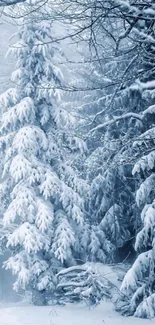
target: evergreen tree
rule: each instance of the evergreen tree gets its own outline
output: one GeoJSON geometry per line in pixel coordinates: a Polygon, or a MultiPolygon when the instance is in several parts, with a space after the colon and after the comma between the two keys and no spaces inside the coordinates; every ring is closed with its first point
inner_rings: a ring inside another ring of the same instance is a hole
{"type": "MultiPolygon", "coordinates": [[[[105,53],[101,57],[103,61],[103,66],[94,65],[95,76],[91,84],[93,77],[90,78],[90,88],[105,87],[105,89],[96,91],[96,98],[92,98],[92,102],[90,99],[89,112],[89,120],[89,132],[87,137],[88,141],[89,155],[85,161],[84,166],[86,170],[87,177],[91,183],[91,189],[89,210],[90,214],[90,222],[96,237],[96,259],[103,262],[122,261],[128,256],[133,257],[133,239],[140,223],[139,211],[136,206],[135,199],[135,190],[136,186],[134,177],[132,173],[131,145],[130,140],[141,133],[142,126],[141,121],[136,118],[144,106],[140,90],[133,86],[135,80],[131,78],[131,74],[136,72],[141,65],[136,59],[132,66],[133,52],[125,57],[125,63],[123,60],[124,54],[120,54],[117,58],[112,48],[109,60],[104,58],[105,53]],[[113,78],[121,79],[122,85],[110,87],[113,78]],[[126,61],[133,69],[125,73],[126,69],[126,61]],[[99,76],[99,81],[95,79],[96,75],[99,76]],[[105,252],[99,255],[99,251],[105,252]]],[[[126,48],[126,42],[121,49],[123,53],[126,48]]]]}
{"type": "Polygon", "coordinates": [[[60,49],[55,45],[51,46],[51,36],[53,31],[50,24],[46,21],[37,22],[37,17],[28,15],[20,28],[18,42],[8,51],[17,57],[16,71],[11,75],[16,88],[10,89],[0,96],[1,118],[0,137],[1,151],[4,156],[2,160],[2,170],[0,191],[1,205],[3,209],[3,222],[5,227],[7,247],[11,249],[12,255],[5,264],[6,269],[11,269],[13,273],[17,275],[17,280],[14,286],[17,291],[19,287],[38,290],[42,293],[47,290],[52,291],[54,284],[54,274],[57,268],[74,264],[78,255],[77,235],[84,222],[84,206],[88,188],[85,182],[79,179],[69,161],[70,153],[74,145],[74,150],[83,149],[82,143],[68,131],[75,126],[75,118],[63,106],[61,89],[64,82],[62,73],[57,63],[60,57],[60,49]]]}
{"type": "MultiPolygon", "coordinates": [[[[140,207],[136,206],[135,197],[135,192],[141,181],[136,175],[132,175],[132,169],[135,162],[141,155],[146,153],[146,149],[143,144],[140,149],[133,148],[132,143],[145,131],[151,127],[151,122],[153,111],[152,105],[148,110],[145,108],[152,104],[153,95],[153,91],[144,91],[144,88],[154,87],[153,82],[151,87],[147,81],[154,80],[154,63],[153,59],[154,51],[153,47],[154,37],[153,22],[151,21],[154,10],[152,2],[145,4],[140,1],[138,1],[130,6],[130,1],[123,2],[117,1],[117,9],[113,8],[112,1],[107,1],[107,6],[109,9],[109,13],[114,15],[115,21],[111,20],[106,12],[105,8],[99,7],[98,12],[94,11],[95,18],[100,13],[102,17],[102,31],[100,32],[101,27],[94,25],[93,30],[95,49],[95,54],[94,61],[100,59],[96,65],[94,81],[90,88],[97,89],[96,98],[92,100],[93,107],[90,116],[92,120],[89,124],[90,130],[89,135],[90,155],[85,163],[88,176],[92,182],[91,191],[90,214],[92,219],[91,223],[95,223],[99,229],[103,231],[107,240],[111,243],[111,251],[116,252],[109,257],[116,256],[113,258],[125,258],[133,249],[133,240],[141,225],[140,214],[140,207]],[[119,12],[123,12],[124,16],[120,19],[119,12]],[[144,14],[145,20],[140,19],[144,14]],[[130,17],[132,11],[134,17],[130,17]],[[104,46],[103,43],[103,34],[104,36],[104,46]]],[[[97,235],[96,246],[97,249],[103,247],[97,235]]],[[[108,262],[109,256],[108,249],[106,255],[108,262]]],[[[92,75],[89,80],[92,81],[92,75]]]]}
{"type": "Polygon", "coordinates": [[[152,45],[155,39],[154,24],[151,19],[154,12],[154,7],[151,1],[149,12],[146,7],[142,5],[141,10],[145,18],[145,21],[137,27],[136,33],[140,41],[143,42],[142,63],[141,77],[136,86],[141,91],[144,104],[144,109],[141,114],[142,122],[143,126],[141,130],[141,134],[137,137],[133,143],[132,153],[135,163],[132,173],[138,180],[136,196],[136,202],[138,207],[141,211],[141,226],[136,238],[135,249],[137,253],[137,258],[130,270],[127,273],[123,281],[121,290],[126,294],[129,300],[128,306],[126,308],[128,313],[133,314],[139,317],[151,318],[155,316],[154,300],[155,292],[155,284],[154,279],[155,275],[154,238],[155,216],[155,207],[154,203],[155,191],[154,181],[155,177],[154,173],[155,167],[154,151],[155,147],[154,134],[154,121],[155,113],[154,100],[155,96],[154,85],[154,80],[155,76],[154,71],[154,48],[152,45]]]}
{"type": "Polygon", "coordinates": [[[154,259],[155,242],[154,238],[155,234],[155,202],[154,198],[155,194],[155,175],[154,171],[155,163],[154,140],[154,123],[151,122],[152,118],[155,113],[154,106],[150,106],[144,113],[148,113],[151,112],[151,117],[149,119],[152,125],[150,129],[141,134],[138,140],[134,142],[134,150],[136,150],[141,157],[136,163],[133,169],[133,175],[139,178],[140,185],[136,194],[136,202],[138,207],[141,211],[141,220],[142,226],[136,237],[135,249],[138,255],[136,260],[131,268],[126,274],[122,284],[121,290],[131,299],[128,308],[128,312],[138,317],[151,318],[155,316],[154,300],[155,292],[155,283],[154,279],[155,275],[155,257],[154,259]]]}

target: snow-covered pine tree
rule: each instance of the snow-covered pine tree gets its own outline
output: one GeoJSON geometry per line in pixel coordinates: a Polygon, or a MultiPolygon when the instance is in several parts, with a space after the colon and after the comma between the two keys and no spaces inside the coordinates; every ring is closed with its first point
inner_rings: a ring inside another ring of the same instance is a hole
{"type": "MultiPolygon", "coordinates": [[[[92,102],[90,99],[89,112],[89,120],[87,123],[87,128],[89,126],[88,140],[89,156],[85,161],[84,166],[86,170],[87,177],[91,183],[90,215],[92,230],[90,230],[92,242],[89,246],[90,248],[90,256],[94,261],[94,256],[100,261],[104,262],[124,260],[129,255],[132,259],[133,249],[133,238],[139,223],[139,214],[136,207],[135,200],[135,182],[132,173],[132,167],[130,163],[129,154],[130,144],[127,148],[126,145],[135,134],[140,134],[141,130],[141,121],[134,119],[135,107],[138,113],[143,107],[142,103],[141,92],[130,85],[128,81],[131,77],[131,71],[124,76],[124,84],[128,84],[126,88],[120,89],[116,86],[111,89],[110,84],[114,78],[123,78],[126,68],[122,55],[122,60],[117,58],[113,50],[111,50],[110,55],[113,59],[104,59],[104,52],[102,59],[104,63],[102,67],[98,64],[94,64],[94,79],[92,84],[93,76],[89,81],[92,88],[105,87],[105,89],[96,92],[96,98],[92,96],[92,102]],[[129,111],[131,114],[131,118],[113,121],[124,114],[128,114],[129,111]],[[91,251],[92,245],[94,254],[91,251]],[[105,123],[105,126],[101,126],[105,123]]],[[[132,67],[132,72],[135,73],[138,65],[136,59],[132,66],[133,55],[129,54],[126,58],[126,62],[132,67]]],[[[121,49],[122,53],[124,50],[124,45],[121,49]]],[[[85,109],[89,106],[85,104],[85,109]]]]}
{"type": "Polygon", "coordinates": [[[1,205],[3,209],[3,221],[7,236],[7,247],[12,251],[12,255],[5,263],[6,269],[11,269],[13,273],[17,275],[17,280],[14,285],[16,291],[20,287],[43,292],[47,290],[52,291],[54,284],[54,274],[57,268],[74,264],[77,257],[78,241],[77,235],[84,222],[84,202],[88,188],[84,181],[80,180],[69,164],[69,154],[73,144],[75,149],[84,148],[81,142],[69,132],[69,128],[75,126],[75,119],[63,106],[60,89],[63,85],[63,75],[57,64],[60,56],[59,47],[51,43],[51,36],[54,31],[47,21],[38,21],[36,16],[29,15],[24,20],[18,34],[19,41],[9,49],[9,54],[15,55],[17,60],[16,70],[12,75],[12,80],[15,86],[0,96],[1,119],[0,132],[0,144],[4,157],[2,161],[2,170],[0,190],[1,205]]]}
{"type": "MultiPolygon", "coordinates": [[[[137,258],[130,270],[127,273],[124,278],[121,288],[122,292],[125,293],[130,300],[130,303],[127,308],[127,312],[133,314],[138,317],[151,318],[155,316],[154,298],[155,296],[155,223],[155,175],[154,170],[155,170],[154,123],[149,123],[150,127],[148,130],[141,134],[138,140],[134,142],[134,149],[141,157],[136,163],[133,169],[133,175],[138,178],[139,178],[140,186],[137,191],[136,196],[136,202],[139,209],[141,209],[141,218],[142,228],[138,233],[136,238],[135,249],[138,254],[137,258]]],[[[152,117],[155,116],[154,104],[143,113],[151,116],[149,120],[153,122],[152,117]]],[[[151,91],[151,92],[153,96],[154,91],[151,91]]],[[[146,92],[143,96],[147,96],[146,92]]]]}
{"type": "Polygon", "coordinates": [[[151,20],[151,19],[155,12],[153,2],[149,3],[150,8],[148,11],[144,4],[141,8],[142,13],[146,19],[143,23],[139,22],[139,26],[136,31],[139,40],[143,43],[142,62],[141,78],[137,83],[137,88],[140,89],[145,107],[142,113],[142,118],[143,128],[140,136],[133,142],[133,157],[136,161],[133,170],[134,177],[138,179],[138,187],[136,195],[136,202],[138,207],[141,211],[141,228],[138,233],[136,238],[135,249],[137,252],[137,258],[130,270],[126,274],[121,287],[122,292],[126,294],[129,302],[125,309],[127,313],[133,314],[138,317],[150,318],[155,317],[155,307],[154,303],[155,295],[155,215],[155,122],[155,108],[154,103],[155,97],[154,82],[155,78],[154,69],[154,55],[155,53],[153,45],[155,38],[154,25],[151,20]]]}
{"type": "Polygon", "coordinates": [[[154,138],[155,130],[154,125],[155,109],[154,105],[150,105],[148,104],[154,102],[155,94],[154,88],[151,90],[147,89],[143,91],[143,95],[144,101],[147,101],[148,108],[143,113],[144,131],[133,144],[133,156],[138,156],[132,172],[134,177],[138,180],[139,187],[136,193],[136,202],[138,207],[141,211],[141,229],[138,233],[136,238],[135,249],[138,255],[136,260],[131,268],[127,273],[123,281],[121,289],[123,293],[125,293],[130,300],[129,305],[125,308],[126,312],[133,314],[138,317],[151,318],[155,316],[154,300],[155,292],[155,284],[154,280],[155,274],[155,203],[155,161],[155,143],[154,138]]]}
{"type": "MultiPolygon", "coordinates": [[[[145,82],[154,79],[154,28],[151,20],[154,12],[154,6],[150,0],[148,4],[138,1],[130,7],[131,2],[116,1],[118,6],[115,12],[112,1],[107,1],[107,6],[109,6],[109,12],[115,16],[115,20],[108,23],[110,18],[104,9],[100,8],[104,17],[102,23],[106,30],[94,27],[93,31],[95,38],[94,42],[97,55],[93,61],[100,59],[96,71],[96,79],[91,87],[101,90],[97,93],[98,98],[93,101],[93,109],[96,103],[96,110],[95,114],[90,114],[92,119],[92,123],[89,121],[91,140],[95,148],[89,157],[86,162],[88,174],[93,178],[91,195],[92,201],[91,206],[91,215],[99,227],[103,226],[106,233],[114,244],[116,249],[124,246],[123,250],[126,251],[126,257],[132,247],[132,240],[136,233],[141,222],[139,210],[135,203],[135,190],[139,181],[132,173],[132,166],[137,158],[131,144],[143,131],[151,126],[148,121],[148,116],[149,112],[144,111],[149,106],[146,91],[143,95],[143,88],[149,87],[153,87],[153,83],[146,85],[145,82]],[[117,18],[117,10],[124,13],[123,19],[117,18]],[[131,239],[131,245],[125,247],[130,237],[131,239]],[[138,85],[137,79],[143,80],[143,83],[138,85]],[[134,20],[130,16],[132,11],[134,14],[134,20]],[[144,16],[145,20],[138,18],[144,16]],[[107,84],[103,81],[107,79],[107,84]],[[97,175],[101,173],[101,177],[97,175]]],[[[96,252],[101,245],[97,235],[96,242],[96,252]]],[[[99,14],[94,10],[94,16],[99,14]]],[[[142,156],[140,151],[137,155],[142,156]]]]}
{"type": "Polygon", "coordinates": [[[135,207],[134,196],[134,183],[130,175],[130,168],[122,168],[117,166],[114,168],[109,168],[101,175],[96,176],[91,184],[90,201],[90,212],[92,229],[91,231],[91,237],[92,243],[90,243],[89,248],[93,247],[94,254],[90,251],[90,255],[93,261],[94,260],[93,256],[99,261],[104,262],[116,262],[124,260],[129,254],[132,259],[133,248],[132,250],[132,237],[135,231],[135,227],[137,227],[136,221],[133,217],[133,211],[135,207]],[[126,181],[129,176],[130,180],[126,185],[126,181]],[[93,232],[95,237],[92,237],[93,232]]]}

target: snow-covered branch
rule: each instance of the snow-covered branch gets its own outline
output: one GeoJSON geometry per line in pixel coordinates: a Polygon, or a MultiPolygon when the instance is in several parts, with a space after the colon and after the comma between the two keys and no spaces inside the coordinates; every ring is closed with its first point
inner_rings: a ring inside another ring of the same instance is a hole
{"type": "Polygon", "coordinates": [[[117,122],[124,119],[133,118],[140,120],[142,123],[143,119],[143,115],[138,114],[136,113],[131,112],[127,113],[123,115],[114,117],[114,118],[108,121],[101,124],[100,124],[92,129],[91,128],[91,133],[95,131],[99,131],[99,130],[104,128],[117,122]]]}
{"type": "Polygon", "coordinates": [[[89,268],[88,267],[87,265],[76,265],[74,266],[69,267],[66,269],[64,269],[60,271],[57,275],[57,277],[65,275],[71,272],[78,271],[76,272],[80,271],[78,272],[85,271],[89,268]]]}

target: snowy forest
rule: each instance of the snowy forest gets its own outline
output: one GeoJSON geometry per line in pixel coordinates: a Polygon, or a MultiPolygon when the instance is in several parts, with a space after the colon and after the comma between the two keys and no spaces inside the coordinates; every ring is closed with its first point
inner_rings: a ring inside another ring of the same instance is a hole
{"type": "Polygon", "coordinates": [[[14,280],[13,289],[29,299],[34,306],[53,306],[82,303],[94,307],[104,301],[110,301],[119,315],[151,319],[155,317],[155,56],[155,0],[4,0],[0,0],[0,20],[9,22],[12,31],[5,59],[0,57],[0,73],[7,68],[6,60],[10,60],[13,68],[4,87],[0,86],[0,247],[0,252],[3,257],[3,272],[11,272],[14,280]],[[117,272],[117,284],[110,274],[117,272]]]}

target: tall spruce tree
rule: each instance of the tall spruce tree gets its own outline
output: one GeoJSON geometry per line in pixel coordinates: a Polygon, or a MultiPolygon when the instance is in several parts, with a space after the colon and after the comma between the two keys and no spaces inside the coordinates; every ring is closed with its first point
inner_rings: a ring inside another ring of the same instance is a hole
{"type": "Polygon", "coordinates": [[[4,236],[2,242],[6,241],[6,246],[12,251],[12,255],[5,264],[6,269],[11,269],[17,277],[14,287],[17,291],[20,287],[43,292],[47,290],[52,291],[54,284],[54,274],[59,267],[75,264],[79,249],[78,234],[84,222],[84,212],[85,196],[88,190],[85,182],[80,180],[70,165],[69,160],[72,144],[75,150],[82,147],[81,142],[69,132],[69,127],[73,128],[75,121],[72,114],[63,108],[60,89],[63,85],[63,75],[57,64],[60,54],[59,47],[51,43],[51,37],[53,30],[47,21],[37,21],[37,17],[29,14],[23,22],[18,35],[19,41],[8,51],[17,58],[16,70],[11,76],[16,87],[10,89],[0,96],[1,117],[0,134],[1,151],[3,154],[0,193],[1,204],[3,211],[4,236]]]}
{"type": "MultiPolygon", "coordinates": [[[[155,172],[154,174],[155,166],[154,125],[155,109],[154,105],[150,105],[143,113],[144,131],[133,144],[133,155],[138,156],[132,172],[134,177],[138,180],[138,187],[136,193],[136,201],[138,209],[141,211],[141,225],[136,237],[135,250],[137,253],[137,257],[133,265],[124,278],[121,288],[122,292],[130,299],[130,303],[126,306],[125,311],[138,317],[151,318],[155,316],[154,300],[155,298],[155,283],[154,279],[155,275],[155,259],[154,254],[155,244],[155,202],[154,198],[155,194],[155,172]]],[[[143,91],[143,95],[144,101],[148,100],[148,105],[151,104],[155,91],[146,89],[148,90],[143,91]]]]}
{"type": "MultiPolygon", "coordinates": [[[[140,89],[134,87],[134,78],[132,78],[132,73],[136,73],[140,66],[139,62],[136,57],[133,61],[133,54],[130,50],[131,44],[129,46],[129,54],[125,55],[126,47],[126,43],[120,48],[120,53],[117,57],[113,47],[110,51],[110,56],[105,58],[105,53],[100,53],[102,66],[99,64],[94,64],[94,73],[89,80],[89,87],[93,89],[103,87],[103,90],[96,90],[96,96],[90,100],[89,111],[89,122],[87,122],[87,128],[89,128],[88,137],[89,156],[84,163],[86,170],[87,177],[91,183],[91,189],[89,209],[92,228],[91,232],[95,234],[92,238],[92,243],[89,247],[93,246],[94,255],[90,252],[90,258],[96,259],[103,262],[116,261],[123,261],[127,256],[133,258],[133,238],[140,223],[139,212],[136,206],[135,199],[135,190],[136,186],[134,178],[132,174],[132,160],[130,156],[130,140],[140,134],[142,125],[140,120],[136,118],[138,114],[144,107],[140,89]],[[111,87],[112,79],[121,80],[121,84],[111,87]],[[127,63],[131,70],[126,69],[127,63]]],[[[88,105],[83,108],[88,111],[88,105]]]]}
{"type": "MultiPolygon", "coordinates": [[[[106,12],[106,7],[98,7],[98,12],[94,11],[95,18],[100,12],[103,27],[102,32],[99,32],[99,26],[94,25],[93,30],[95,49],[97,52],[95,59],[100,58],[96,73],[97,78],[91,87],[95,89],[100,89],[97,94],[98,98],[93,103],[93,109],[96,103],[96,110],[95,114],[90,114],[93,122],[89,124],[91,131],[91,140],[94,146],[89,149],[93,151],[86,162],[87,172],[93,181],[92,185],[90,209],[98,233],[98,226],[103,232],[112,245],[111,249],[117,256],[123,252],[123,258],[125,258],[124,251],[127,257],[132,249],[134,237],[141,226],[140,213],[140,207],[136,206],[135,197],[136,188],[141,184],[140,178],[132,174],[132,168],[135,161],[143,154],[147,152],[142,145],[140,151],[131,145],[141,134],[152,126],[151,121],[153,114],[153,106],[148,110],[145,108],[152,104],[153,92],[143,91],[154,86],[146,82],[154,79],[154,63],[153,59],[154,51],[153,47],[154,39],[154,23],[152,20],[154,9],[154,5],[150,0],[148,4],[138,1],[134,4],[129,1],[116,1],[117,6],[113,7],[113,1],[107,1],[106,4],[110,11],[106,12]],[[115,16],[115,20],[110,19],[110,15],[115,16]],[[105,41],[103,46],[103,34],[105,41]],[[120,12],[124,12],[122,17],[120,12]],[[145,17],[144,20],[139,17],[145,17]]],[[[96,251],[99,252],[99,248],[104,248],[97,235],[96,244],[96,251]]],[[[105,246],[104,249],[108,261],[109,256],[109,252],[104,241],[105,246]]],[[[150,143],[154,141],[150,135],[150,143]]]]}
{"type": "Polygon", "coordinates": [[[136,82],[135,87],[141,91],[144,107],[140,115],[142,122],[141,134],[133,141],[132,150],[132,157],[135,162],[132,173],[137,181],[136,202],[138,207],[141,212],[141,226],[136,237],[135,248],[137,253],[137,257],[132,267],[126,274],[121,287],[122,292],[126,294],[129,300],[128,306],[125,311],[138,317],[151,318],[155,316],[155,309],[154,305],[155,297],[155,284],[154,280],[155,274],[155,257],[154,253],[155,245],[154,237],[155,221],[155,207],[154,203],[155,191],[154,181],[155,177],[155,157],[154,148],[155,150],[154,129],[155,111],[154,100],[155,96],[154,85],[155,76],[154,71],[154,48],[153,44],[155,39],[154,24],[152,18],[154,14],[154,1],[150,1],[149,4],[142,4],[140,8],[142,16],[146,18],[142,21],[138,21],[135,33],[140,43],[143,44],[141,48],[141,71],[139,80],[136,82]]]}

